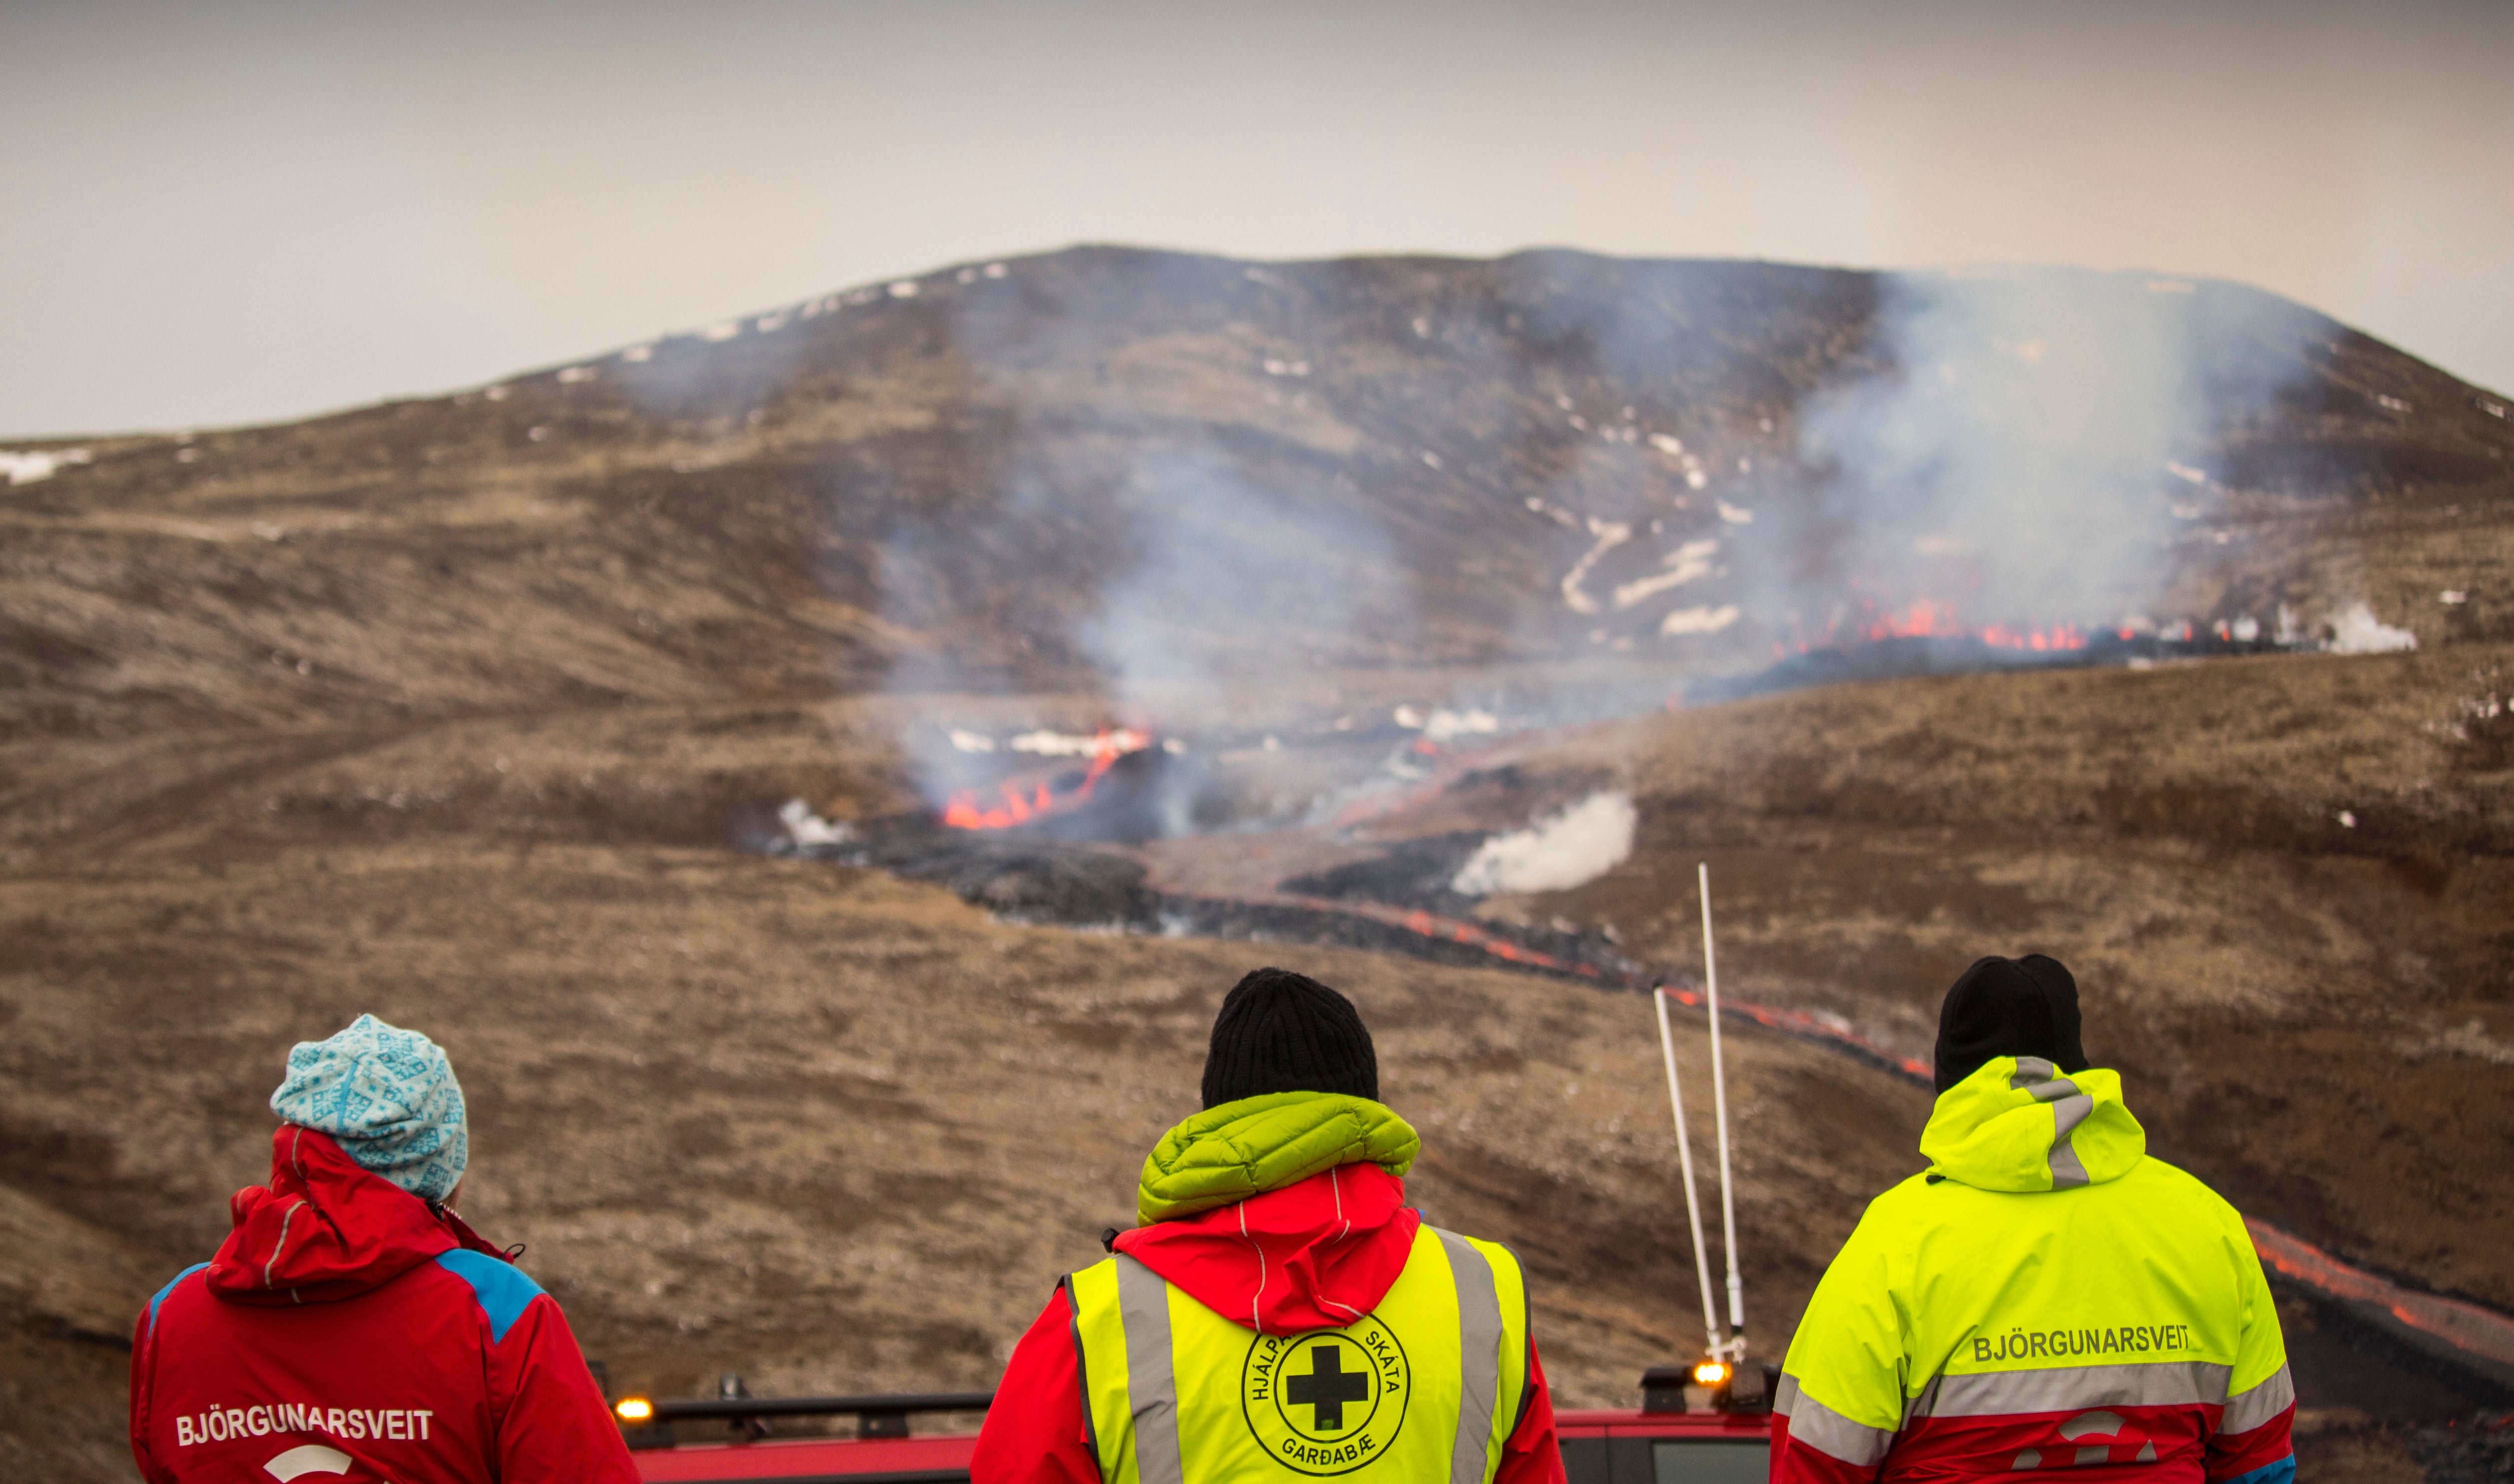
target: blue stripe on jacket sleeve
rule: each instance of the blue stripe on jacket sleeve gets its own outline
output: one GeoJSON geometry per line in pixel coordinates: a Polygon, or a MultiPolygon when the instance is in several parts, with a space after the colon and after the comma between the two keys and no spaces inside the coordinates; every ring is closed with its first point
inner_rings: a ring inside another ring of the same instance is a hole
{"type": "Polygon", "coordinates": [[[490,1325],[492,1344],[499,1344],[532,1301],[545,1292],[514,1264],[486,1254],[460,1249],[443,1253],[434,1260],[439,1266],[469,1284],[490,1325]]]}
{"type": "Polygon", "coordinates": [[[2224,1481],[2219,1484],[2293,1484],[2296,1471],[2295,1459],[2291,1453],[2278,1461],[2224,1481]]]}
{"type": "Polygon", "coordinates": [[[154,1295],[149,1302],[148,1308],[149,1327],[152,1333],[160,1305],[171,1293],[187,1278],[209,1266],[209,1263],[200,1263],[185,1268],[154,1295]]]}

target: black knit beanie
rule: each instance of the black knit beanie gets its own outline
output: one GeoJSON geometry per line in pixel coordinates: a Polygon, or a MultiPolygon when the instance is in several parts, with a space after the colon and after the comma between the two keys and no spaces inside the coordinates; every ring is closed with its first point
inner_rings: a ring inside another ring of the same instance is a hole
{"type": "Polygon", "coordinates": [[[1347,1094],[1376,1102],[1379,1094],[1374,1044],[1353,1004],[1339,992],[1304,975],[1271,967],[1250,972],[1229,992],[1215,1022],[1200,1090],[1205,1108],[1262,1094],[1298,1091],[1347,1094]]]}
{"type": "Polygon", "coordinates": [[[2081,1018],[2076,983],[2066,967],[2047,955],[2031,954],[2019,959],[1987,956],[1976,961],[1953,983],[1943,1002],[1934,1057],[1936,1090],[1942,1094],[1997,1057],[2038,1057],[2051,1062],[2063,1072],[2083,1071],[2089,1065],[2081,1045],[2081,1018]]]}

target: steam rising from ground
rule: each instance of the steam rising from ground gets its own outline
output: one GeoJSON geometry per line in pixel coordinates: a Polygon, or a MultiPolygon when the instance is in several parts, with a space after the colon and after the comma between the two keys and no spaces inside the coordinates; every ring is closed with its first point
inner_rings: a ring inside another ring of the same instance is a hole
{"type": "MultiPolygon", "coordinates": [[[[1230,420],[1241,411],[1207,385],[1181,386],[1171,364],[1142,364],[1136,315],[1147,301],[1201,306],[1279,290],[1256,268],[1146,254],[1043,315],[1020,297],[1019,271],[957,293],[944,322],[972,378],[971,403],[997,414],[975,426],[993,487],[956,490],[926,517],[883,533],[879,578],[883,620],[901,634],[980,630],[994,652],[977,654],[908,645],[891,675],[892,690],[984,695],[1041,689],[1041,677],[1063,671],[1067,690],[1100,696],[1103,724],[1181,733],[1214,725],[1243,686],[1278,687],[1288,670],[1408,660],[1421,649],[1411,563],[1392,545],[1381,511],[1329,461],[1293,461],[1230,420]]],[[[908,740],[929,792],[937,798],[988,773],[934,725],[912,726],[908,740]]],[[[1295,342],[1314,333],[1306,300],[1286,295],[1272,328],[1276,340],[1295,342]]],[[[1249,368],[1298,389],[1309,361],[1252,358],[1249,368]]],[[[1185,799],[1162,799],[1165,827],[1186,830],[1185,799]]],[[[1277,407],[1307,394],[1267,386],[1277,407]]]]}
{"type": "Polygon", "coordinates": [[[1496,835],[1484,841],[1452,879],[1451,890],[1468,896],[1569,890],[1588,883],[1630,857],[1639,816],[1629,794],[1603,790],[1525,829],[1496,835]]]}
{"type": "Polygon", "coordinates": [[[2334,652],[2345,654],[2385,653],[2416,649],[2416,634],[2407,629],[2382,623],[2363,602],[2357,602],[2338,612],[2332,621],[2332,638],[2329,647],[2334,652]]]}
{"type": "Polygon", "coordinates": [[[1075,640],[1106,679],[1120,714],[1130,719],[1167,710],[1209,716],[1220,711],[1235,681],[1277,676],[1284,666],[1349,657],[1358,636],[1375,627],[1411,628],[1402,595],[1378,590],[1393,559],[1383,530],[1353,502],[1328,502],[1308,492],[1250,479],[1218,448],[1194,447],[1147,459],[1117,500],[1127,548],[1100,593],[1099,608],[1075,624],[1075,640]]]}
{"type": "MultiPolygon", "coordinates": [[[[1801,458],[1820,479],[1816,499],[1800,507],[1794,545],[1826,556],[1848,589],[1890,610],[1923,595],[1953,603],[1967,622],[2102,623],[2148,611],[2166,588],[2176,540],[2215,514],[2222,488],[2201,464],[2221,432],[2262,410],[2288,380],[2303,372],[2305,317],[2268,296],[2213,287],[2203,303],[2188,282],[2041,269],[2009,277],[1898,275],[1883,279],[1867,373],[1835,381],[1800,406],[1801,458]],[[2228,358],[2230,342],[2252,352],[2228,358]]],[[[1791,606],[1819,613],[1846,591],[1830,583],[1790,593],[1791,606]]]]}

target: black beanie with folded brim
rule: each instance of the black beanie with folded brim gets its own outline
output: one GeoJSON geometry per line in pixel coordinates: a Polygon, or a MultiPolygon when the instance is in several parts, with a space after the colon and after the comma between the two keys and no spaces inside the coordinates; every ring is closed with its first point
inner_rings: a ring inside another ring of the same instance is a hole
{"type": "Polygon", "coordinates": [[[1372,1040],[1351,1000],[1323,983],[1295,972],[1270,967],[1248,973],[1228,994],[1214,1023],[1200,1090],[1204,1108],[1269,1093],[1297,1092],[1340,1093],[1378,1102],[1377,1063],[1372,1040]]]}
{"type": "Polygon", "coordinates": [[[1981,957],[1953,983],[1943,1001],[1934,1058],[1936,1091],[1943,1094],[1995,1058],[2037,1057],[2052,1062],[2062,1072],[2082,1071],[2089,1065],[2081,1045],[2081,1016],[2075,979],[2060,962],[2040,953],[2017,958],[1981,957]]]}

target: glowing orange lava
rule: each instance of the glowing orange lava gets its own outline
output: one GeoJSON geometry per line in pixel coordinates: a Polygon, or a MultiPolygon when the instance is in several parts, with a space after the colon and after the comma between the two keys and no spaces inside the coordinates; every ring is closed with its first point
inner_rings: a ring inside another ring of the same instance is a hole
{"type": "Polygon", "coordinates": [[[943,811],[943,822],[950,827],[971,829],[1003,829],[1075,807],[1089,799],[1098,782],[1119,758],[1147,748],[1153,741],[1147,734],[1131,728],[1104,729],[1092,739],[1091,762],[1082,782],[1071,793],[1059,796],[1044,780],[1028,795],[1011,781],[999,785],[1001,804],[984,803],[978,789],[961,790],[951,797],[943,811]]]}
{"type": "MultiPolygon", "coordinates": [[[[1879,613],[1872,603],[1866,617],[1847,626],[1850,637],[1870,642],[1900,638],[1969,639],[1994,648],[2042,652],[2067,652],[2088,648],[2088,636],[2080,626],[2064,623],[2044,628],[1996,622],[1979,628],[1962,622],[1953,602],[1924,597],[1916,599],[1900,610],[1879,613]]],[[[1837,619],[1821,635],[1810,638],[1802,630],[1792,644],[1774,643],[1774,655],[1785,658],[1793,648],[1800,654],[1842,644],[1846,624],[1837,619]]]]}

